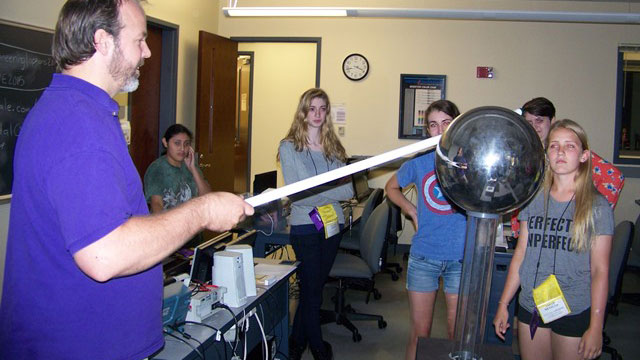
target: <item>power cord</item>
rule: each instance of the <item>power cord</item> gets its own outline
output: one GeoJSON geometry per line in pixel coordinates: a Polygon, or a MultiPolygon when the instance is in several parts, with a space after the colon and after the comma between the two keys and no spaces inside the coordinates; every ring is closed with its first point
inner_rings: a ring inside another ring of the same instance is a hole
{"type": "MultiPolygon", "coordinates": [[[[258,305],[261,315],[262,323],[266,325],[267,323],[265,319],[268,313],[270,324],[273,326],[278,322],[276,313],[278,310],[278,300],[272,291],[266,291],[264,295],[268,297],[266,301],[263,302],[258,305]],[[267,304],[267,312],[263,308],[263,304],[267,304]]],[[[279,350],[285,335],[286,337],[289,334],[284,332],[288,330],[288,324],[285,325],[286,330],[280,327],[280,333],[278,337],[278,335],[274,336],[275,346],[276,344],[275,350],[272,355],[272,357],[279,353],[284,356],[287,360],[289,358],[279,350]],[[280,338],[280,342],[278,341],[280,338]]]]}
{"type": "MultiPolygon", "coordinates": [[[[268,357],[269,351],[267,342],[266,337],[262,323],[259,318],[257,312],[254,312],[254,317],[255,317],[261,332],[263,341],[264,348],[265,360],[268,360],[268,357]]],[[[247,323],[249,320],[250,319],[247,319],[247,323]]]]}
{"type": "MultiPolygon", "coordinates": [[[[238,322],[235,315],[229,306],[220,302],[215,305],[214,304],[214,308],[221,308],[226,310],[230,313],[232,318],[234,321],[236,329],[235,334],[234,346],[232,349],[234,356],[237,356],[236,352],[238,341],[238,337],[240,329],[238,322]]],[[[226,340],[223,334],[223,340],[227,341],[226,340]]]]}
{"type": "Polygon", "coordinates": [[[261,216],[263,217],[266,215],[269,219],[271,224],[270,231],[268,234],[264,231],[259,229],[256,230],[266,236],[270,236],[273,234],[275,225],[275,222],[271,215],[268,212],[261,216]]]}
{"type": "MultiPolygon", "coordinates": [[[[224,358],[227,359],[227,351],[226,347],[227,343],[222,339],[221,340],[222,335],[221,331],[218,329],[212,326],[202,323],[191,321],[185,321],[177,325],[183,324],[196,325],[205,327],[210,329],[214,331],[215,337],[215,341],[222,341],[223,348],[224,350],[224,358]]],[[[203,347],[203,352],[205,352],[204,348],[203,347]]],[[[217,350],[216,348],[216,352],[218,352],[217,350]]]]}
{"type": "Polygon", "coordinates": [[[246,360],[247,358],[247,342],[249,327],[249,322],[250,324],[249,318],[247,318],[245,309],[244,311],[243,309],[243,317],[244,321],[242,325],[244,325],[244,327],[243,331],[245,334],[244,338],[243,353],[243,359],[246,360]]]}
{"type": "MultiPolygon", "coordinates": [[[[174,338],[182,342],[188,346],[195,352],[196,352],[199,358],[203,360],[206,360],[203,354],[194,346],[187,341],[178,337],[172,333],[165,329],[163,329],[164,334],[174,338]]],[[[202,346],[202,343],[194,339],[189,336],[189,338],[185,337],[184,333],[180,333],[187,339],[192,339],[197,342],[202,346]]]]}

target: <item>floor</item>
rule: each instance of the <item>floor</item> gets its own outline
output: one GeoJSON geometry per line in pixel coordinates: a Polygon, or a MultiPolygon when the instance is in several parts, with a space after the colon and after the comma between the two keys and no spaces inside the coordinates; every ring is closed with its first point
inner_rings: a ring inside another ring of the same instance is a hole
{"type": "MultiPolygon", "coordinates": [[[[376,277],[376,286],[382,294],[381,300],[371,300],[369,304],[365,304],[365,293],[358,291],[347,291],[347,300],[357,311],[384,315],[388,327],[384,329],[379,329],[375,321],[355,322],[362,336],[362,341],[357,343],[352,342],[351,333],[341,326],[334,324],[327,324],[323,326],[323,333],[324,339],[332,344],[334,352],[335,359],[395,360],[404,358],[405,347],[409,332],[409,313],[407,295],[405,288],[405,281],[406,271],[402,271],[399,281],[392,281],[390,276],[386,274],[381,274],[376,277]]],[[[624,360],[640,359],[640,306],[620,302],[618,316],[608,316],[606,331],[612,339],[611,345],[616,348],[624,360]]],[[[432,332],[432,337],[446,338],[446,323],[444,297],[441,291],[437,299],[432,332]]],[[[623,292],[640,292],[640,273],[626,273],[624,278],[623,292]]],[[[323,308],[331,308],[330,298],[332,293],[326,291],[323,308]]],[[[391,261],[403,261],[403,268],[407,269],[401,253],[392,257],[391,261]]],[[[302,357],[306,360],[313,358],[308,350],[302,357]]],[[[608,360],[611,356],[604,354],[599,359],[608,360]]],[[[514,349],[517,354],[517,345],[514,349]]]]}

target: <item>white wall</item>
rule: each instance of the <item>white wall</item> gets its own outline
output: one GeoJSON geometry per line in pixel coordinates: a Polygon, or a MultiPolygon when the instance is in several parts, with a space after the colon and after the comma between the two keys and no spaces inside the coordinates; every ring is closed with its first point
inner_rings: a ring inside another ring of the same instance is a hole
{"type": "MultiPolygon", "coordinates": [[[[462,111],[478,106],[493,105],[515,108],[535,96],[546,96],[556,104],[558,118],[567,117],[579,121],[589,134],[593,150],[609,160],[613,155],[617,46],[622,43],[640,43],[640,25],[624,25],[477,21],[412,19],[362,18],[226,18],[220,12],[219,33],[225,36],[301,36],[322,38],[321,87],[328,89],[333,103],[346,103],[348,118],[347,132],[343,142],[349,154],[372,155],[409,143],[397,138],[400,74],[445,74],[447,78],[447,98],[457,103],[462,111]],[[371,71],[364,81],[353,82],[346,79],[340,70],[343,59],[352,52],[364,54],[370,62],[371,71]],[[493,80],[475,79],[476,66],[494,66],[496,76],[493,80]]],[[[638,11],[638,4],[531,1],[408,1],[339,1],[347,5],[373,7],[454,7],[535,10],[595,11],[638,11]]],[[[640,180],[628,179],[616,212],[616,222],[625,219],[634,220],[640,210],[632,201],[639,196],[640,180]]],[[[289,2],[265,0],[255,1],[242,1],[242,6],[274,6],[289,2]]],[[[336,6],[338,1],[298,1],[295,5],[336,6]]],[[[380,176],[376,186],[384,185],[385,176],[380,176]]]]}

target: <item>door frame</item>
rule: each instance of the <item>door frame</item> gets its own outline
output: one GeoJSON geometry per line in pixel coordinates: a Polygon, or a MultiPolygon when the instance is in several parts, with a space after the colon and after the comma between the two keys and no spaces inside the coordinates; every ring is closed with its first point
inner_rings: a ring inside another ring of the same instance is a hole
{"type": "MultiPolygon", "coordinates": [[[[161,76],[159,80],[160,92],[159,108],[158,127],[158,139],[157,156],[159,157],[164,149],[161,140],[167,128],[176,123],[177,105],[177,80],[178,58],[179,25],[164,21],[153,17],[147,16],[147,23],[152,25],[162,30],[161,76]]],[[[131,105],[128,108],[127,118],[131,120],[131,105]]],[[[127,103],[132,104],[131,97],[131,93],[127,103]]]]}
{"type": "MultiPolygon", "coordinates": [[[[249,56],[251,60],[251,69],[249,79],[249,93],[248,106],[249,110],[248,113],[248,125],[249,133],[248,131],[247,162],[247,175],[245,180],[247,192],[251,189],[251,158],[252,130],[252,124],[253,106],[252,108],[253,100],[253,89],[254,73],[255,51],[238,51],[238,56],[249,56]]],[[[238,83],[237,88],[236,99],[239,103],[240,99],[239,98],[240,85],[238,83]]]]}
{"type": "Polygon", "coordinates": [[[239,43],[245,42],[262,43],[316,43],[316,72],[315,87],[320,87],[321,56],[322,38],[320,37],[230,37],[230,39],[239,43]]]}
{"type": "MultiPolygon", "coordinates": [[[[238,43],[316,43],[316,64],[315,85],[316,89],[320,87],[321,57],[322,39],[321,37],[230,37],[229,39],[238,43]]],[[[253,51],[238,51],[238,55],[250,55],[252,60],[250,82],[249,118],[248,123],[249,130],[248,139],[248,154],[251,154],[252,134],[252,120],[253,86],[253,82],[256,58],[253,51]]],[[[247,167],[248,165],[247,178],[246,180],[248,189],[251,189],[251,156],[248,156],[247,167]]]]}

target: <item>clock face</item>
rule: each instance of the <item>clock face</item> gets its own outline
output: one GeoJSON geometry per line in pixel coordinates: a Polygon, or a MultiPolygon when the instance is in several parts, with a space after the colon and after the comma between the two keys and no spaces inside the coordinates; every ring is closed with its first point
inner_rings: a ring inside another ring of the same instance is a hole
{"type": "Polygon", "coordinates": [[[352,54],[347,56],[343,62],[342,68],[345,76],[351,80],[357,81],[363,79],[368,74],[369,68],[369,64],[367,60],[363,55],[357,54],[352,54]]]}

